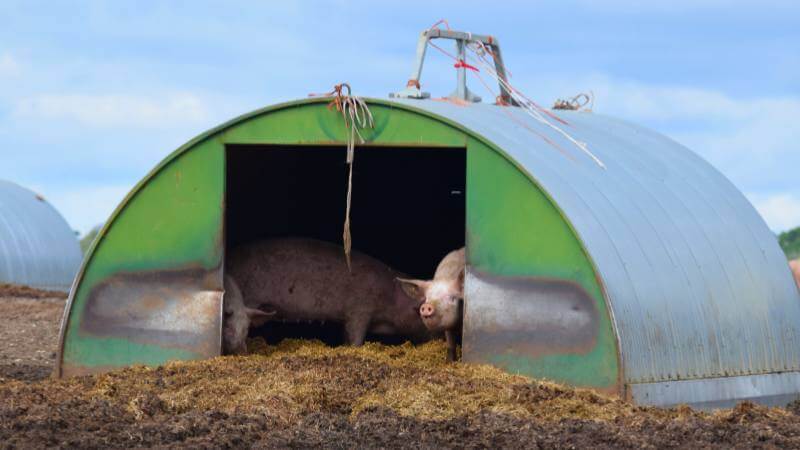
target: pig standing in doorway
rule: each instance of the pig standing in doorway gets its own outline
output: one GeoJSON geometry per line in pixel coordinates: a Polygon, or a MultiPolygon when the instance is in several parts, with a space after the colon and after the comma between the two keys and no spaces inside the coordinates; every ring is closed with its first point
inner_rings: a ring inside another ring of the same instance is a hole
{"type": "Polygon", "coordinates": [[[444,331],[448,347],[447,359],[453,362],[456,358],[456,343],[462,327],[464,294],[465,258],[465,248],[452,251],[446,255],[437,267],[434,277],[432,281],[400,279],[401,284],[406,294],[423,302],[420,308],[420,315],[426,327],[433,332],[439,332],[444,331]]]}
{"type": "Polygon", "coordinates": [[[367,333],[405,336],[417,342],[428,340],[431,335],[419,316],[420,300],[407,295],[396,280],[400,274],[378,260],[353,250],[351,258],[352,271],[348,270],[342,247],[327,242],[302,238],[282,238],[253,242],[234,249],[226,260],[226,273],[233,276],[241,289],[245,305],[252,310],[275,310],[275,320],[296,321],[330,321],[343,323],[347,342],[358,347],[363,344],[367,333]]]}

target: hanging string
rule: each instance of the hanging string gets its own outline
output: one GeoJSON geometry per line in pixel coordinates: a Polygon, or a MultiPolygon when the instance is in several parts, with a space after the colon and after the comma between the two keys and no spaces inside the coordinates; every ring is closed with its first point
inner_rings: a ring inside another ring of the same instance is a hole
{"type": "MultiPolygon", "coordinates": [[[[495,55],[483,42],[470,40],[465,47],[473,53],[467,57],[473,61],[501,86],[501,88],[511,96],[526,114],[561,135],[594,161],[600,167],[605,169],[605,164],[593,153],[588,149],[588,145],[584,142],[577,140],[566,131],[552,122],[553,121],[569,126],[568,122],[542,107],[527,97],[520,91],[511,85],[509,81],[498,75],[492,64],[487,58],[487,53],[494,61],[495,55]]],[[[456,68],[469,68],[475,76],[480,79],[479,68],[468,64],[435,44],[429,39],[428,44],[455,61],[456,68]]],[[[446,20],[442,19],[430,27],[428,31],[438,29],[440,24],[444,24],[448,31],[451,30],[446,20]]],[[[554,146],[564,153],[560,147],[554,146]]],[[[541,137],[541,133],[535,133],[541,137]]]]}
{"type": "MultiPolygon", "coordinates": [[[[566,157],[575,162],[575,158],[559,145],[542,133],[530,127],[523,121],[513,115],[509,108],[501,108],[502,111],[514,122],[537,136],[556,149],[566,157]]],[[[475,75],[487,91],[489,91],[493,96],[494,94],[499,101],[503,96],[495,94],[495,92],[483,78],[476,71],[475,75]]]]}
{"type": "Polygon", "coordinates": [[[552,118],[556,118],[560,122],[567,124],[566,122],[530,100],[496,73],[494,69],[485,57],[486,54],[492,55],[483,43],[478,41],[472,41],[466,47],[475,54],[477,58],[471,58],[505,89],[520,105],[527,114],[536,120],[552,129],[563,136],[577,147],[588,156],[600,167],[605,169],[605,164],[595,155],[588,149],[588,145],[584,142],[577,140],[564,130],[547,120],[542,113],[552,118]]]}
{"type": "Polygon", "coordinates": [[[346,162],[349,167],[347,190],[345,218],[343,229],[343,245],[348,268],[352,273],[351,258],[352,241],[350,227],[350,219],[354,157],[354,151],[357,139],[360,144],[364,144],[365,140],[358,129],[374,128],[374,122],[372,114],[367,105],[361,98],[351,95],[351,89],[348,83],[342,83],[334,86],[333,91],[323,94],[312,94],[308,96],[332,96],[333,98],[328,105],[328,109],[334,108],[342,115],[347,133],[347,147],[346,162]],[[347,93],[343,94],[343,88],[347,88],[347,93]]]}

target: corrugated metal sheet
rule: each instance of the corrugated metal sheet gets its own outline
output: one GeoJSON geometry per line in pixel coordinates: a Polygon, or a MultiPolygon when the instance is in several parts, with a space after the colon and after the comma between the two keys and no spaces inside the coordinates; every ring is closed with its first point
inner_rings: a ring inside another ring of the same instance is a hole
{"type": "Polygon", "coordinates": [[[81,261],[82,256],[77,238],[67,223],[53,207],[34,193],[14,183],[0,180],[0,282],[21,284],[43,289],[68,291],[81,261]]]}
{"type": "Polygon", "coordinates": [[[696,409],[709,410],[734,407],[739,402],[749,400],[767,406],[784,406],[798,399],[800,391],[800,377],[798,372],[779,372],[766,374],[687,380],[632,384],[630,386],[630,396],[637,404],[661,406],[672,406],[689,403],[696,409]]]}
{"type": "Polygon", "coordinates": [[[562,127],[574,137],[587,143],[590,150],[607,165],[604,170],[564,138],[518,109],[484,104],[459,105],[444,101],[399,100],[403,104],[435,114],[468,129],[506,153],[540,185],[562,211],[582,241],[603,282],[619,339],[626,384],[781,372],[800,369],[800,296],[775,238],[755,209],[726,178],[692,151],[663,136],[625,122],[595,114],[571,112],[558,113],[570,125],[562,127]]]}

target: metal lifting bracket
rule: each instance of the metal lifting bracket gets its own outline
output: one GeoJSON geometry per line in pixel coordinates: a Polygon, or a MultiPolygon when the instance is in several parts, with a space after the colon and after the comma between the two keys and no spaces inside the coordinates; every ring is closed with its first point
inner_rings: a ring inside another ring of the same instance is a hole
{"type": "MultiPolygon", "coordinates": [[[[392,98],[401,98],[424,99],[430,97],[430,93],[421,91],[420,84],[420,79],[426,52],[429,41],[433,39],[450,39],[456,41],[456,56],[463,63],[466,58],[466,46],[472,42],[480,42],[491,51],[495,64],[495,71],[500,79],[507,81],[506,73],[502,59],[501,52],[498,40],[491,36],[478,35],[470,33],[435,28],[424,31],[420,34],[417,47],[415,66],[404,90],[388,94],[392,98]]],[[[457,70],[457,89],[448,97],[456,99],[473,102],[481,102],[480,98],[472,93],[466,86],[466,69],[462,64],[457,70]]],[[[498,103],[517,106],[517,102],[513,100],[506,87],[500,84],[500,96],[498,103]]]]}

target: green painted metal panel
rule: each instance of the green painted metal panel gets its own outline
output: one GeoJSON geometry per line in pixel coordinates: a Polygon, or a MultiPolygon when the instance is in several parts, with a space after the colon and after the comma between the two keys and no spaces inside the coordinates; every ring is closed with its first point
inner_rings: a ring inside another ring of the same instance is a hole
{"type": "MultiPolygon", "coordinates": [[[[213,141],[207,141],[163,166],[133,192],[104,228],[102,239],[97,240],[74,289],[72,303],[68,313],[62,351],[62,364],[67,373],[80,373],[98,368],[104,368],[127,365],[134,363],[159,364],[172,359],[190,359],[199,356],[192,352],[177,348],[137,343],[122,337],[97,336],[83,331],[83,318],[90,292],[101,283],[114,275],[182,268],[212,271],[220,265],[222,256],[222,239],[221,216],[224,187],[224,155],[213,141]]],[[[220,289],[221,283],[211,280],[209,289],[220,289]]]]}
{"type": "MultiPolygon", "coordinates": [[[[62,330],[59,372],[65,375],[98,371],[137,363],[155,365],[174,359],[194,359],[218,352],[205,346],[187,344],[177,345],[173,335],[159,343],[160,336],[140,336],[141,331],[119,329],[96,330],[98,319],[88,318],[92,309],[108,309],[108,305],[95,305],[90,302],[110,303],[109,295],[170,297],[175,302],[208,302],[202,314],[213,314],[213,300],[204,294],[222,291],[220,270],[223,256],[224,169],[226,144],[343,144],[346,136],[341,116],[323,102],[313,101],[267,108],[236,119],[194,139],[168,156],[134,188],[113,214],[90,250],[72,293],[62,330]],[[169,286],[167,292],[143,288],[142,283],[169,286]],[[160,279],[158,274],[182,270],[186,273],[170,276],[171,280],[160,279]],[[124,285],[122,292],[112,289],[124,285]]],[[[409,111],[385,105],[373,105],[375,128],[362,133],[371,145],[386,145],[442,147],[464,146],[466,137],[460,130],[409,111]]],[[[212,333],[219,323],[207,322],[207,334],[212,333]]],[[[140,315],[148,315],[140,303],[135,312],[140,315]]],[[[172,306],[179,314],[186,306],[172,306]]],[[[150,317],[150,322],[167,319],[150,317]]],[[[358,151],[368,151],[369,147],[362,147],[358,151]]],[[[181,320],[171,315],[170,320],[181,320]]]]}
{"type": "Polygon", "coordinates": [[[534,356],[517,348],[513,342],[508,342],[506,351],[499,351],[490,355],[481,355],[480,359],[513,372],[550,379],[575,385],[616,390],[619,373],[616,341],[603,294],[590,261],[575,234],[556,207],[528,177],[499,153],[471,139],[468,148],[467,204],[468,221],[467,226],[468,257],[473,270],[503,277],[539,277],[576,282],[595,300],[599,322],[592,346],[584,351],[534,356]]]}
{"type": "MultiPolygon", "coordinates": [[[[346,134],[340,114],[327,108],[325,101],[312,100],[271,107],[235,119],[196,138],[171,154],[138,184],[110,218],[87,257],[70,298],[70,305],[62,331],[61,364],[64,374],[89,372],[136,363],[155,365],[173,359],[192,359],[205,355],[173,345],[160,345],[155,335],[152,342],[118,333],[113,337],[92,332],[91,315],[97,313],[89,303],[124,284],[123,294],[141,297],[142,285],[162,283],[176,288],[191,301],[202,298],[214,305],[203,293],[221,292],[220,270],[223,257],[223,224],[226,144],[262,144],[343,145],[346,134]]],[[[478,270],[504,277],[535,275],[574,281],[591,294],[601,315],[594,347],[583,353],[558,354],[532,358],[520,353],[497,353],[489,361],[508,370],[582,385],[607,388],[616,384],[618,374],[616,344],[602,293],[591,264],[562,215],[521,170],[505,158],[500,149],[453,123],[413,109],[378,101],[370,101],[376,127],[363,133],[369,145],[357,148],[357,154],[374,146],[468,147],[468,238],[470,263],[478,270]]]]}
{"type": "MultiPolygon", "coordinates": [[[[311,145],[344,144],[346,137],[342,116],[334,110],[328,109],[325,103],[303,103],[289,107],[275,110],[266,115],[238,123],[225,130],[217,139],[224,143],[251,144],[286,144],[311,145]]],[[[462,147],[466,146],[466,136],[461,130],[439,121],[433,121],[426,117],[411,111],[381,104],[369,104],[374,118],[375,128],[362,130],[361,133],[369,145],[384,146],[397,146],[462,147]]],[[[356,151],[369,151],[369,146],[361,147],[356,151]]]]}

